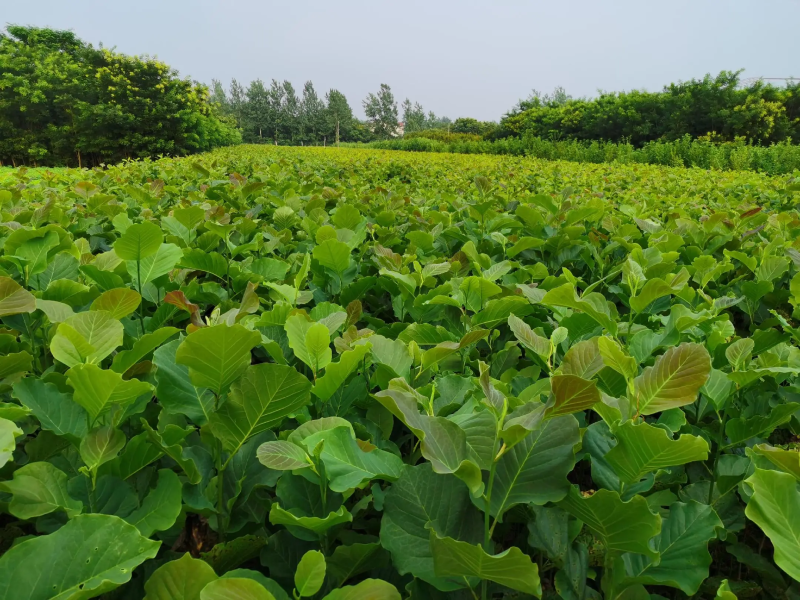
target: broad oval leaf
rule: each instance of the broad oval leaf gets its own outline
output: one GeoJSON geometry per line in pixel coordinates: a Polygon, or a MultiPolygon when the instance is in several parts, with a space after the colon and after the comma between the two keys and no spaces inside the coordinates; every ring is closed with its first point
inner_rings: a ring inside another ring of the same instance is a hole
{"type": "Polygon", "coordinates": [[[175,362],[188,367],[191,381],[194,386],[209,389],[219,396],[251,365],[251,349],[262,342],[259,332],[251,331],[238,324],[230,325],[220,324],[215,326],[199,329],[188,336],[182,341],[175,354],[175,362]]]}
{"type": "Polygon", "coordinates": [[[647,415],[690,404],[696,400],[698,391],[705,383],[711,371],[711,359],[704,346],[694,343],[685,343],[675,347],[669,348],[664,354],[658,357],[652,367],[647,367],[634,381],[635,398],[631,399],[640,414],[647,415]]]}
{"type": "Polygon", "coordinates": [[[144,600],[199,600],[200,593],[207,584],[217,579],[217,575],[209,564],[202,560],[194,558],[187,552],[179,559],[168,562],[156,569],[144,585],[146,595],[144,600]]]}
{"type": "Polygon", "coordinates": [[[211,414],[209,421],[213,432],[223,443],[224,447],[232,452],[236,452],[249,438],[263,431],[278,427],[285,418],[310,402],[311,383],[291,366],[264,363],[247,367],[239,380],[232,385],[227,401],[215,412],[211,414]]]}
{"type": "Polygon", "coordinates": [[[54,533],[28,540],[15,546],[0,557],[0,600],[46,600],[52,598],[91,598],[110,591],[129,581],[135,568],[156,555],[161,542],[148,540],[133,526],[113,515],[78,515],[54,533]]]}
{"type": "Polygon", "coordinates": [[[628,420],[613,431],[618,441],[617,445],[606,454],[605,458],[623,482],[627,484],[632,484],[637,482],[648,473],[672,466],[682,465],[690,462],[707,460],[709,451],[708,443],[704,438],[685,433],[675,440],[662,428],[644,422],[636,424],[628,420]]]}
{"type": "Polygon", "coordinates": [[[155,254],[163,242],[163,234],[160,227],[152,223],[146,221],[142,223],[131,225],[119,239],[114,243],[114,251],[121,260],[140,261],[155,254]]]}

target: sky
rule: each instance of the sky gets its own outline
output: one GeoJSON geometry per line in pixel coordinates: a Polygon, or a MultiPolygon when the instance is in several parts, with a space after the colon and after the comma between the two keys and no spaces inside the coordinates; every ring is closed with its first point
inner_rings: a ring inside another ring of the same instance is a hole
{"type": "Polygon", "coordinates": [[[731,70],[746,69],[742,77],[800,77],[799,0],[671,0],[667,3],[644,0],[483,0],[406,0],[397,3],[384,0],[135,0],[0,0],[0,22],[71,29],[83,40],[128,54],[152,54],[195,80],[210,83],[213,77],[228,85],[232,77],[245,84],[254,79],[289,79],[300,92],[305,81],[312,80],[319,95],[333,87],[344,93],[357,116],[363,117],[362,100],[383,83],[389,84],[399,104],[406,97],[441,116],[497,120],[533,88],[545,93],[560,85],[573,97],[597,95],[598,90],[613,91],[637,89],[658,90],[668,83],[731,70]]]}

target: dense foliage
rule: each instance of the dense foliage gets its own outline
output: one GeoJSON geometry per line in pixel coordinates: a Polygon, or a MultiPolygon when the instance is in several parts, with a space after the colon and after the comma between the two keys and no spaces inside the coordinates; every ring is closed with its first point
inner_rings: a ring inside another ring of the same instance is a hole
{"type": "Polygon", "coordinates": [[[304,83],[302,96],[298,96],[292,83],[287,80],[280,82],[273,79],[268,88],[261,79],[254,80],[245,88],[234,79],[227,91],[217,79],[212,82],[213,93],[211,98],[224,114],[230,116],[243,131],[243,138],[246,143],[267,143],[277,145],[334,145],[340,142],[366,142],[398,135],[398,107],[388,85],[382,84],[378,94],[370,94],[363,102],[368,120],[363,122],[354,117],[353,112],[345,95],[334,88],[327,92],[324,99],[319,97],[311,81],[304,83]]]}
{"type": "Polygon", "coordinates": [[[9,25],[5,34],[0,33],[0,164],[58,165],[87,166],[124,159],[163,155],[182,155],[240,142],[241,138],[235,127],[218,117],[207,101],[208,91],[204,86],[179,78],[177,72],[159,61],[145,57],[132,57],[87,45],[70,32],[9,25]]]}
{"type": "Polygon", "coordinates": [[[638,91],[603,93],[592,99],[572,99],[563,92],[545,98],[533,97],[521,104],[501,121],[506,133],[564,140],[598,140],[630,143],[637,147],[654,140],[677,141],[687,135],[694,139],[707,137],[714,141],[733,141],[741,139],[754,144],[768,144],[800,139],[800,82],[793,82],[782,88],[758,81],[746,86],[739,86],[739,72],[722,72],[717,76],[671,84],[659,92],[638,91]]]}
{"type": "Polygon", "coordinates": [[[555,598],[565,599],[792,598],[800,592],[800,454],[797,449],[800,409],[800,224],[797,180],[746,173],[548,162],[529,159],[244,146],[187,159],[148,160],[97,170],[17,171],[0,177],[0,374],[0,600],[88,599],[229,600],[555,598]]]}
{"type": "Polygon", "coordinates": [[[788,143],[780,143],[765,147],[746,144],[742,141],[722,143],[691,139],[688,135],[678,141],[653,141],[638,149],[629,143],[617,143],[597,141],[557,140],[546,139],[526,134],[522,137],[507,137],[494,140],[476,139],[468,134],[449,134],[443,130],[429,130],[406,136],[402,139],[384,140],[352,146],[388,150],[477,154],[492,154],[526,156],[551,160],[563,160],[586,163],[633,163],[721,170],[753,170],[775,175],[792,173],[800,169],[800,146],[788,143]]]}
{"type": "Polygon", "coordinates": [[[480,134],[464,133],[456,133],[440,128],[433,128],[411,132],[406,132],[403,137],[403,140],[408,140],[418,138],[433,140],[450,144],[456,142],[477,142],[483,139],[480,134]]]}

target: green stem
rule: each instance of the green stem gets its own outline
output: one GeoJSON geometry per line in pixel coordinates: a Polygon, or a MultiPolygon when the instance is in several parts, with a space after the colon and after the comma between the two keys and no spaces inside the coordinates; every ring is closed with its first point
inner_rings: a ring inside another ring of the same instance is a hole
{"type": "Polygon", "coordinates": [[[142,288],[140,268],[140,260],[137,259],[137,282],[138,292],[141,298],[138,311],[142,336],[144,335],[145,329],[143,319],[143,304],[144,300],[142,294],[142,288]]]}
{"type": "Polygon", "coordinates": [[[710,507],[713,497],[713,493],[716,483],[716,475],[717,465],[723,446],[725,426],[726,424],[728,415],[723,408],[720,424],[720,428],[717,441],[717,444],[712,465],[712,476],[707,499],[707,503],[710,507]]]}
{"type": "MultiPolygon", "coordinates": [[[[35,328],[32,333],[29,320],[29,316],[25,314],[24,321],[29,338],[31,341],[31,348],[34,359],[33,362],[35,368],[38,357],[38,353],[35,335],[35,328]]],[[[39,364],[41,365],[37,374],[40,374],[42,370],[41,366],[43,362],[39,364]]]]}
{"type": "Polygon", "coordinates": [[[221,543],[225,541],[225,535],[224,500],[224,475],[225,469],[228,463],[222,463],[222,444],[218,440],[217,449],[217,515],[218,531],[221,543]]]}
{"type": "MultiPolygon", "coordinates": [[[[491,499],[493,484],[497,463],[496,456],[498,451],[497,444],[497,435],[493,445],[492,460],[487,485],[487,489],[484,498],[485,502],[484,507],[484,536],[483,545],[484,551],[488,554],[493,554],[490,547],[491,543],[490,513],[491,509],[491,499]]],[[[481,594],[482,600],[487,600],[488,596],[488,584],[487,580],[482,580],[481,594]]]]}

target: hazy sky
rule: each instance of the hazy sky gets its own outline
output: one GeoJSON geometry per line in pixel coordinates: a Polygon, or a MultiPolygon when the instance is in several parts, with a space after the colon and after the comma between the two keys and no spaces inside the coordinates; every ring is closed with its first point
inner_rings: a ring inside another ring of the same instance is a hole
{"type": "Polygon", "coordinates": [[[405,96],[440,115],[495,120],[534,88],[546,92],[561,84],[572,96],[593,95],[599,90],[659,89],[669,82],[743,68],[745,77],[800,77],[799,0],[560,0],[439,0],[391,2],[376,0],[281,1],[255,0],[0,0],[0,21],[73,30],[86,41],[113,47],[127,54],[154,54],[186,75],[206,83],[217,77],[227,85],[232,77],[245,84],[254,78],[291,80],[298,92],[309,78],[321,95],[333,86],[344,93],[357,114],[363,116],[361,100],[382,83],[389,83],[399,103],[405,96]]]}

